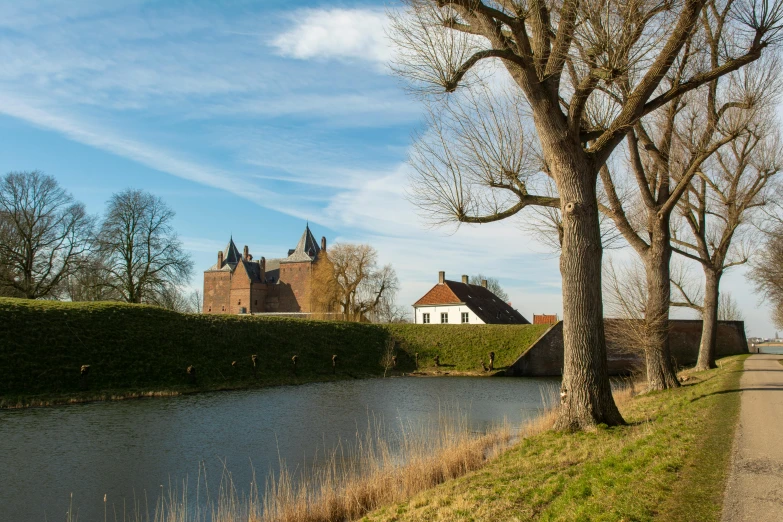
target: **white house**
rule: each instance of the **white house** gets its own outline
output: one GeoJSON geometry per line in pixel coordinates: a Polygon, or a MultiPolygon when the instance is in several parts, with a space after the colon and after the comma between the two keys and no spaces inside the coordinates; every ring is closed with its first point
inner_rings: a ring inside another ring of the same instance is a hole
{"type": "Polygon", "coordinates": [[[468,284],[468,275],[463,275],[461,282],[445,280],[445,272],[441,271],[439,275],[439,282],[413,305],[414,309],[414,322],[418,324],[531,324],[520,313],[487,289],[487,283],[485,279],[481,285],[468,284]]]}

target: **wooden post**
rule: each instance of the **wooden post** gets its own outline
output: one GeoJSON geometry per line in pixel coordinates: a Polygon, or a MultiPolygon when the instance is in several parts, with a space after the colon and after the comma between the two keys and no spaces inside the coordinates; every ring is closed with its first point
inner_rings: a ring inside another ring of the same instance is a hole
{"type": "Polygon", "coordinates": [[[336,372],[336,365],[337,357],[338,357],[335,353],[332,357],[333,374],[337,373],[336,372]]]}
{"type": "Polygon", "coordinates": [[[298,356],[296,355],[294,355],[291,360],[292,360],[293,366],[293,372],[296,377],[297,374],[297,368],[298,356]]]}
{"type": "Polygon", "coordinates": [[[82,390],[88,389],[88,381],[90,370],[90,365],[82,365],[80,368],[80,375],[81,377],[80,382],[80,386],[82,390]]]}

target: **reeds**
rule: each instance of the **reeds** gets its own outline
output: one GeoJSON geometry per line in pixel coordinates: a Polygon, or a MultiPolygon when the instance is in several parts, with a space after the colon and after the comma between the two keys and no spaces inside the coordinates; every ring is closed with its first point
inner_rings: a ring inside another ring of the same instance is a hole
{"type": "MultiPolygon", "coordinates": [[[[559,401],[559,388],[554,385],[541,388],[542,406],[538,415],[513,431],[507,422],[481,433],[472,432],[467,417],[456,408],[443,408],[437,417],[429,421],[402,423],[397,430],[389,430],[382,421],[371,417],[364,432],[357,430],[355,440],[342,442],[312,462],[310,466],[290,469],[285,462],[280,462],[279,473],[271,473],[260,488],[255,479],[248,493],[238,492],[228,471],[224,470],[217,493],[206,502],[188,499],[186,482],[180,492],[170,486],[167,493],[162,489],[152,516],[143,514],[139,504],[135,503],[136,513],[122,520],[141,522],[321,522],[353,520],[381,507],[405,500],[417,493],[480,468],[522,438],[537,435],[553,428],[559,401]]],[[[621,408],[634,396],[634,386],[627,381],[614,386],[615,398],[621,408]]],[[[209,491],[200,470],[197,491],[209,491]]]]}

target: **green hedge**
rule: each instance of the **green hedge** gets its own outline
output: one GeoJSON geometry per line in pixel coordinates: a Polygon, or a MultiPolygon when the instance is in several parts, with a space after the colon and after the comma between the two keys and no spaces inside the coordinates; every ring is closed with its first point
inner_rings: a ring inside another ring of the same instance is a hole
{"type": "Polygon", "coordinates": [[[380,325],[243,316],[181,314],[150,306],[115,303],[73,303],[0,298],[0,396],[19,397],[44,394],[77,394],[81,392],[80,366],[89,364],[88,390],[203,390],[374,376],[384,373],[380,361],[388,339],[396,340],[399,373],[415,370],[413,354],[419,352],[421,367],[431,366],[434,354],[438,353],[445,370],[477,370],[489,351],[497,352],[496,367],[508,365],[546,330],[542,326],[380,325]],[[192,364],[196,369],[195,384],[189,380],[185,370],[192,364]],[[331,356],[338,355],[337,376],[332,375],[331,356]],[[298,355],[297,370],[294,376],[291,357],[298,355]],[[258,355],[257,368],[253,369],[251,357],[258,355]]]}

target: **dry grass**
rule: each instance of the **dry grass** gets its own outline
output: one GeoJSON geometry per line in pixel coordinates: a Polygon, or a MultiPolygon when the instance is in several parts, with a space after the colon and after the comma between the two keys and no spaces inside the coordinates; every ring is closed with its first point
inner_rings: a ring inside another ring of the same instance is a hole
{"type": "MultiPolygon", "coordinates": [[[[140,522],[323,522],[354,520],[383,507],[406,501],[415,495],[448,481],[478,470],[522,440],[542,434],[554,426],[559,395],[557,386],[542,387],[542,407],[539,415],[515,429],[505,423],[479,435],[471,431],[467,417],[454,409],[445,409],[429,423],[401,425],[398,430],[388,430],[382,422],[370,418],[365,433],[358,433],[354,441],[340,444],[305,468],[290,469],[284,461],[280,463],[281,472],[269,476],[261,488],[255,480],[249,493],[239,493],[233,483],[230,472],[225,470],[214,500],[189,500],[187,482],[179,489],[170,485],[166,493],[162,492],[152,509],[135,501],[130,508],[130,515],[123,514],[119,519],[140,522]]],[[[639,386],[629,380],[615,386],[615,399],[621,408],[631,400],[639,386]]],[[[200,472],[196,492],[209,491],[204,478],[200,472]]]]}

